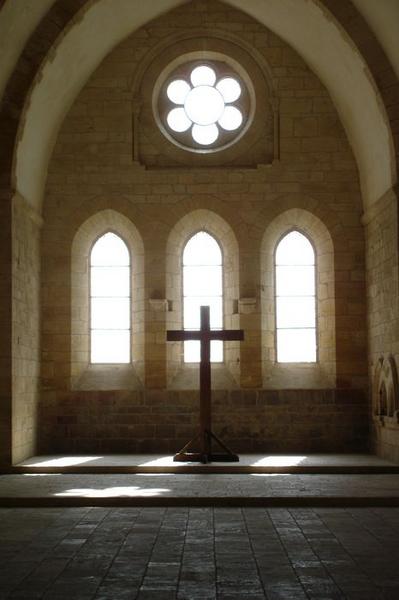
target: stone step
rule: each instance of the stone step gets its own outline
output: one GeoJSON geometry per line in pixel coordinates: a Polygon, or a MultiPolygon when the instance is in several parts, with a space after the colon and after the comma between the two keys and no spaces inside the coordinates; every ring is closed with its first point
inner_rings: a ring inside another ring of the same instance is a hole
{"type": "Polygon", "coordinates": [[[20,474],[5,474],[0,477],[0,506],[212,506],[399,506],[399,474],[364,473],[348,474],[336,473],[332,474],[246,473],[163,473],[107,473],[75,474],[60,472],[49,474],[32,472],[20,474]]]}
{"type": "Polygon", "coordinates": [[[176,465],[155,466],[135,465],[83,465],[61,466],[40,466],[18,465],[0,470],[0,474],[55,474],[59,473],[74,474],[205,474],[326,474],[399,474],[399,465],[388,464],[374,465],[347,464],[335,465],[275,466],[265,466],[243,465],[232,463],[225,465],[217,465],[213,463],[205,464],[184,464],[180,463],[176,465]]]}
{"type": "Polygon", "coordinates": [[[269,508],[338,508],[351,507],[355,508],[368,507],[399,507],[399,496],[358,496],[354,497],[344,496],[260,496],[254,497],[232,496],[206,496],[184,497],[179,496],[159,497],[129,497],[125,496],[107,497],[86,497],[78,495],[70,495],[66,497],[54,496],[8,496],[0,497],[0,508],[77,507],[214,507],[269,508]]]}

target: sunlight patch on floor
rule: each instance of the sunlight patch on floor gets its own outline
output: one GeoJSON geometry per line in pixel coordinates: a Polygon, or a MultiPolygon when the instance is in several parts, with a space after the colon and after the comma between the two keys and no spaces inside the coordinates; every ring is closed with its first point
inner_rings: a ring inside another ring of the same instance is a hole
{"type": "Polygon", "coordinates": [[[49,459],[42,460],[34,463],[30,462],[22,463],[21,462],[22,466],[37,467],[65,467],[79,465],[94,461],[99,460],[103,458],[103,456],[65,456],[65,457],[49,459]]]}
{"type": "Polygon", "coordinates": [[[176,466],[176,464],[173,460],[173,455],[169,455],[169,456],[160,457],[153,460],[142,462],[138,462],[139,466],[158,466],[162,467],[163,466],[176,466]]]}
{"type": "Polygon", "coordinates": [[[154,488],[145,489],[137,486],[122,486],[120,487],[110,487],[102,489],[86,488],[79,488],[69,489],[62,492],[55,493],[54,496],[61,497],[76,497],[76,496],[88,498],[124,497],[147,497],[158,496],[171,491],[170,489],[154,488]]]}
{"type": "Polygon", "coordinates": [[[307,456],[290,455],[286,456],[282,455],[269,455],[271,456],[266,456],[260,459],[255,462],[251,463],[251,466],[262,467],[283,467],[296,466],[300,464],[305,460],[306,460],[307,456]]]}

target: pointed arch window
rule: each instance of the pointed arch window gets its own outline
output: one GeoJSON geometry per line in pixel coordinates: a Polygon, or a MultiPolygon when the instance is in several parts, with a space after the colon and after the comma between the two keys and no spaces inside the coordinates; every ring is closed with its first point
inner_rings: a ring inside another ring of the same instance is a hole
{"type": "MultiPolygon", "coordinates": [[[[210,324],[212,329],[222,329],[223,325],[223,265],[221,248],[215,238],[204,231],[200,231],[189,239],[185,246],[183,254],[183,315],[184,329],[197,331],[200,327],[200,305],[210,305],[210,324]]],[[[200,344],[196,341],[186,341],[184,345],[184,362],[200,362],[200,344]]],[[[223,341],[211,341],[211,362],[223,362],[223,341]]]]}
{"type": "Polygon", "coordinates": [[[130,253],[124,241],[115,233],[107,232],[98,239],[93,246],[90,256],[90,355],[92,363],[129,363],[131,359],[131,317],[131,294],[130,253]]]}
{"type": "Polygon", "coordinates": [[[299,231],[294,230],[286,234],[278,244],[275,254],[275,271],[276,295],[275,300],[276,312],[277,362],[317,362],[316,300],[315,271],[315,254],[313,246],[308,238],[299,231]]]}

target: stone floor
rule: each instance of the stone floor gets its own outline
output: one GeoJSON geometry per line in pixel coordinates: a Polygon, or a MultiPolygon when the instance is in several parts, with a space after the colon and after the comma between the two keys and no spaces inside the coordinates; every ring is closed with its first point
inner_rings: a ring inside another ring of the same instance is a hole
{"type": "Polygon", "coordinates": [[[299,599],[397,600],[399,596],[399,507],[399,473],[383,471],[396,465],[369,455],[261,455],[240,457],[241,466],[249,468],[248,472],[214,473],[210,470],[187,473],[170,471],[173,457],[120,455],[116,456],[64,456],[32,457],[19,473],[0,475],[0,567],[0,600],[11,598],[22,600],[170,600],[294,600],[299,599]],[[108,467],[159,467],[161,472],[100,472],[108,467]],[[318,467],[359,468],[359,474],[310,472],[318,467]],[[98,472],[79,472],[79,465],[96,464],[98,472]],[[302,465],[310,471],[302,473],[278,471],[302,465]],[[263,473],[255,470],[260,467],[275,468],[277,472],[263,473]],[[60,471],[52,473],[40,472],[46,466],[60,471]],[[78,470],[72,473],[62,470],[72,466],[78,470]]]}
{"type": "Polygon", "coordinates": [[[198,508],[81,508],[0,509],[0,598],[60,600],[170,600],[262,600],[338,599],[359,600],[375,599],[396,600],[399,596],[399,508],[326,509],[198,508]]]}
{"type": "MultiPolygon", "coordinates": [[[[216,465],[223,465],[228,466],[232,469],[242,466],[265,467],[310,467],[351,466],[355,467],[374,466],[387,466],[395,464],[372,454],[353,453],[349,454],[266,454],[241,454],[237,463],[210,463],[203,466],[209,469],[216,465]]],[[[50,467],[89,466],[102,467],[135,466],[148,467],[152,466],[184,468],[187,463],[179,463],[173,462],[173,455],[135,454],[112,454],[108,455],[48,455],[34,456],[20,463],[19,466],[39,467],[50,467]]]]}
{"type": "Polygon", "coordinates": [[[83,505],[108,506],[236,506],[323,506],[370,505],[399,506],[399,475],[325,475],[221,474],[122,474],[118,475],[98,474],[26,474],[22,475],[4,475],[0,477],[0,506],[79,506],[83,505]]]}
{"type": "Polygon", "coordinates": [[[109,456],[54,456],[34,457],[19,465],[20,473],[3,474],[0,478],[0,506],[232,506],[370,506],[399,506],[399,466],[371,455],[245,455],[240,458],[240,465],[247,472],[237,472],[237,463],[226,463],[226,472],[212,473],[212,465],[194,465],[191,472],[182,472],[182,463],[177,463],[175,472],[171,471],[173,467],[173,457],[148,455],[113,455],[109,456]],[[137,465],[145,471],[124,472],[122,468],[137,465]],[[97,461],[93,473],[86,465],[97,461]],[[328,468],[338,468],[344,471],[328,473],[328,468]],[[299,473],[295,471],[299,464],[303,465],[304,472],[299,473]],[[326,472],[312,472],[319,467],[327,468],[326,472]],[[156,472],[145,472],[146,468],[156,468],[156,472]],[[273,472],[261,472],[262,468],[271,468],[273,472]],[[350,474],[344,470],[349,467],[355,469],[350,474]],[[109,466],[116,471],[107,472],[109,466]],[[52,472],[44,472],[47,467],[52,472]]]}

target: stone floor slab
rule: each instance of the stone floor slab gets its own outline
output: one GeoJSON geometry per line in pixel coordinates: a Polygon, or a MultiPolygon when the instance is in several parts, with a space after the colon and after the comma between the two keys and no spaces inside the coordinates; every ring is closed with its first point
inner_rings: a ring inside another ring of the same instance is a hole
{"type": "Polygon", "coordinates": [[[274,508],[106,508],[0,509],[0,598],[27,600],[31,598],[89,600],[160,600],[164,599],[195,600],[337,599],[356,600],[397,598],[399,591],[399,574],[397,567],[399,552],[399,508],[369,508],[365,509],[323,508],[292,509],[274,508]],[[70,539],[78,539],[82,529],[88,532],[84,544],[72,545],[71,554],[62,559],[53,557],[70,539]],[[326,535],[335,551],[328,559],[323,558],[324,549],[315,530],[326,535]],[[204,554],[201,543],[194,547],[195,531],[201,531],[205,539],[213,540],[204,554]],[[181,536],[174,536],[172,544],[166,533],[177,528],[181,529],[181,536]],[[173,561],[159,560],[160,556],[167,556],[172,549],[173,561]],[[138,563],[142,541],[146,550],[138,563]],[[135,553],[126,552],[127,545],[135,547],[135,553]],[[222,552],[215,542],[217,538],[224,545],[222,552]],[[392,551],[389,555],[385,551],[387,542],[392,551]],[[233,534],[235,546],[228,544],[233,534]],[[33,561],[35,549],[41,549],[33,561]],[[283,549],[274,554],[274,548],[283,549]],[[111,532],[113,544],[109,546],[111,532]]]}
{"type": "MultiPolygon", "coordinates": [[[[151,506],[224,506],[358,506],[371,505],[380,506],[399,505],[399,474],[355,475],[241,474],[85,474],[26,474],[22,475],[4,475],[0,477],[0,506],[138,506],[142,505],[151,506]]],[[[322,540],[324,533],[308,522],[309,533],[322,540]]],[[[83,542],[87,532],[81,531],[79,537],[68,544],[78,544],[83,542]]],[[[291,524],[284,524],[280,526],[286,528],[285,534],[289,536],[291,524]]],[[[65,543],[65,554],[69,551],[65,543]]]]}

